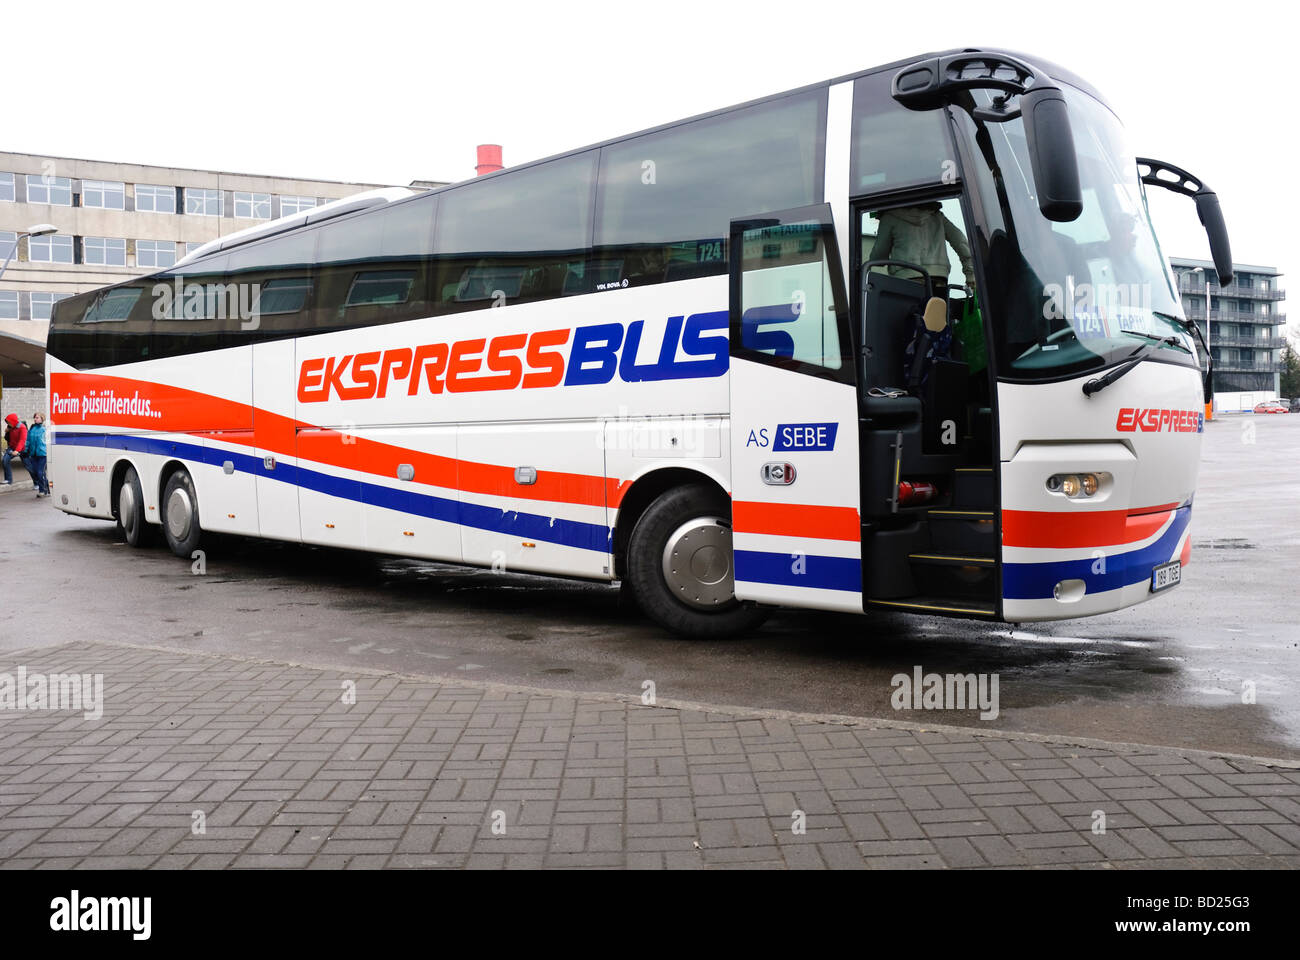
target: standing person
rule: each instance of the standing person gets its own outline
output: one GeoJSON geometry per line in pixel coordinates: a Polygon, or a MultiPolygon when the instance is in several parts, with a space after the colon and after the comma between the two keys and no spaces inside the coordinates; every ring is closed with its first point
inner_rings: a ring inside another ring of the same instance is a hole
{"type": "MultiPolygon", "coordinates": [[[[909,261],[923,267],[930,275],[935,287],[934,295],[947,299],[950,264],[946,246],[951,246],[957,254],[969,289],[973,290],[975,283],[974,267],[970,248],[961,230],[943,214],[941,205],[936,202],[915,206],[894,208],[880,212],[877,217],[880,224],[877,235],[868,259],[895,259],[909,261]]],[[[898,265],[890,265],[887,269],[890,274],[907,276],[915,272],[898,265]]]]}
{"type": "Polygon", "coordinates": [[[46,474],[47,458],[46,431],[43,414],[38,411],[33,414],[32,425],[27,434],[25,454],[26,465],[37,491],[37,497],[49,496],[50,491],[46,474]]]}
{"type": "Polygon", "coordinates": [[[12,413],[5,418],[6,426],[4,437],[7,448],[3,455],[3,466],[4,482],[7,486],[12,484],[11,459],[20,458],[25,448],[27,431],[25,426],[20,424],[18,416],[12,413]]]}

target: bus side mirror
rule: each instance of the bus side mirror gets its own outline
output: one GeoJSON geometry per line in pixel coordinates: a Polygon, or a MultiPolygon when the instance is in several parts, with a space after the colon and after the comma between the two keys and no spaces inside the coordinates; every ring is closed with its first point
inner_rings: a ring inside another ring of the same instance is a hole
{"type": "Polygon", "coordinates": [[[892,98],[910,109],[929,110],[954,101],[957,93],[977,89],[1001,91],[991,108],[972,109],[973,118],[1003,123],[1022,116],[1040,210],[1049,221],[1068,222],[1078,219],[1083,208],[1077,160],[1066,103],[1060,88],[1052,85],[1051,78],[1025,61],[1001,53],[970,49],[961,52],[906,65],[892,78],[892,98]],[[1008,97],[1018,97],[1018,105],[1008,110],[1008,97]]]}
{"type": "Polygon", "coordinates": [[[1192,197],[1196,205],[1198,216],[1206,232],[1220,286],[1226,286],[1233,278],[1231,250],[1226,227],[1216,193],[1201,180],[1187,171],[1172,164],[1150,158],[1138,157],[1137,161],[1141,183],[1150,186],[1158,186],[1182,195],[1192,197]]]}
{"type": "Polygon", "coordinates": [[[1194,195],[1197,212],[1200,220],[1206,231],[1220,287],[1230,283],[1233,277],[1233,265],[1229,239],[1221,209],[1216,192],[1203,188],[1194,195]]]}
{"type": "Polygon", "coordinates": [[[1072,222],[1082,213],[1082,199],[1077,159],[1065,100],[1060,88],[1035,85],[1020,96],[1020,107],[1040,210],[1047,219],[1058,222],[1072,222]]]}

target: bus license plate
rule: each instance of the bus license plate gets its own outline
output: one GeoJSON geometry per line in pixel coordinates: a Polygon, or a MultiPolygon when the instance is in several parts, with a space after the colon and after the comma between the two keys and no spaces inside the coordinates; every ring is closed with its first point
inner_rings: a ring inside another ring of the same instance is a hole
{"type": "Polygon", "coordinates": [[[1153,568],[1151,583],[1151,592],[1157,592],[1179,584],[1181,579],[1181,561],[1173,561],[1153,568]]]}

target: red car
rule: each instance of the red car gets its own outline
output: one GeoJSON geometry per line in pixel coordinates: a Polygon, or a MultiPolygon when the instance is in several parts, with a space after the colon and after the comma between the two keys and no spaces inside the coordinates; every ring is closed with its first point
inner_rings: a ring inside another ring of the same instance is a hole
{"type": "Polygon", "coordinates": [[[1288,413],[1287,407],[1276,401],[1261,402],[1254,407],[1253,412],[1257,414],[1268,413],[1266,414],[1281,413],[1288,413]]]}

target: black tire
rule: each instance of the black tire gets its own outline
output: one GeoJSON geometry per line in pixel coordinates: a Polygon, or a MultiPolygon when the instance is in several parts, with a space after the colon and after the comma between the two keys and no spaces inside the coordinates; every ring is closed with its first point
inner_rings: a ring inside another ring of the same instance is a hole
{"type": "Polygon", "coordinates": [[[724,638],[754,630],[766,617],[766,610],[736,600],[733,591],[729,500],[718,492],[700,484],[671,489],[655,500],[640,518],[630,537],[626,567],[632,592],[646,615],[674,633],[687,638],[724,638]],[[667,552],[671,539],[678,548],[667,552]]]}
{"type": "Polygon", "coordinates": [[[151,532],[145,516],[145,509],[142,487],[134,467],[128,466],[118,490],[114,507],[118,530],[124,542],[135,548],[147,546],[151,539],[151,532]]]}
{"type": "Polygon", "coordinates": [[[202,531],[199,519],[199,506],[193,482],[187,471],[179,469],[169,478],[165,487],[160,508],[162,515],[162,527],[169,547],[175,555],[187,560],[192,559],[193,552],[198,548],[202,538],[202,531]]]}

